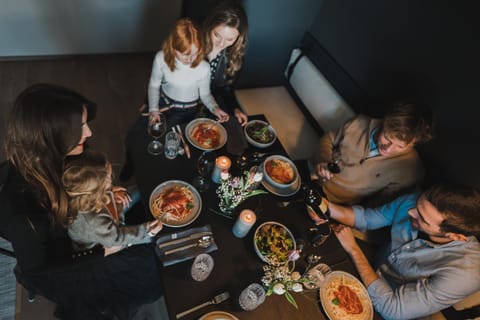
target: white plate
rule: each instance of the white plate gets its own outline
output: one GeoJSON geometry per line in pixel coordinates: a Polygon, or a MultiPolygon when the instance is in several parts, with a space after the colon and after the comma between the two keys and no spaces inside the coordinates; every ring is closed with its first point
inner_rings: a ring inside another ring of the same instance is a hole
{"type": "Polygon", "coordinates": [[[361,282],[357,278],[350,274],[342,271],[333,271],[327,275],[320,288],[320,298],[323,309],[330,320],[341,320],[345,319],[354,320],[373,320],[373,309],[371,301],[367,291],[361,282]],[[344,314],[344,310],[338,306],[334,305],[331,301],[335,298],[330,296],[332,291],[337,289],[340,284],[346,285],[356,293],[362,304],[363,310],[362,314],[344,314]]]}
{"type": "Polygon", "coordinates": [[[185,129],[185,135],[187,139],[192,145],[201,150],[206,151],[211,151],[216,150],[222,148],[226,144],[227,140],[227,133],[225,128],[220,124],[218,122],[208,118],[197,118],[188,123],[185,129]],[[193,137],[193,134],[199,126],[208,126],[208,130],[214,130],[219,136],[219,144],[215,146],[211,147],[206,147],[208,146],[203,145],[193,137]]]}
{"type": "MultiPolygon", "coordinates": [[[[270,184],[266,179],[262,179],[261,183],[265,188],[268,191],[275,195],[284,197],[288,197],[293,195],[299,191],[301,187],[301,179],[299,173],[296,180],[292,183],[292,185],[286,188],[278,188],[270,184]]],[[[263,163],[260,166],[261,173],[262,172],[264,172],[263,163]]]]}
{"type": "Polygon", "coordinates": [[[292,250],[296,250],[296,243],[292,233],[291,232],[287,227],[280,223],[273,221],[267,221],[269,222],[265,222],[258,226],[256,230],[255,231],[253,239],[255,251],[262,261],[267,262],[268,262],[265,258],[263,254],[261,253],[256,241],[257,235],[264,226],[269,225],[275,225],[280,227],[285,230],[287,234],[292,240],[293,246],[292,250]]]}
{"type": "Polygon", "coordinates": [[[179,186],[186,187],[193,195],[193,207],[191,212],[185,219],[181,221],[169,220],[163,216],[160,217],[160,219],[164,225],[171,227],[183,227],[190,224],[197,219],[201,211],[202,205],[202,201],[200,196],[197,190],[193,186],[186,182],[179,180],[170,180],[162,183],[155,188],[152,192],[149,200],[149,204],[150,210],[153,216],[155,216],[154,211],[152,205],[154,200],[165,190],[172,187],[179,186]]]}
{"type": "Polygon", "coordinates": [[[206,314],[199,318],[199,320],[239,320],[238,318],[231,314],[226,312],[220,311],[214,311],[206,314]]]}

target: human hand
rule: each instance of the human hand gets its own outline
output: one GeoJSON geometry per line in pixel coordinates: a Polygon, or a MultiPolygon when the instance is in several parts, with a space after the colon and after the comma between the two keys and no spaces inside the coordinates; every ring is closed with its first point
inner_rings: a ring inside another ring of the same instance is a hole
{"type": "Polygon", "coordinates": [[[163,228],[163,223],[159,220],[158,219],[153,221],[147,222],[147,230],[148,232],[152,237],[157,235],[163,228]]]}
{"type": "Polygon", "coordinates": [[[123,247],[121,246],[115,246],[111,247],[105,247],[104,250],[104,255],[105,257],[109,255],[113,254],[123,249],[123,247]]]}
{"type": "Polygon", "coordinates": [[[131,198],[126,189],[126,188],[118,186],[115,186],[111,188],[114,196],[114,199],[115,203],[120,204],[125,208],[130,204],[131,200],[131,198]]]}
{"type": "Polygon", "coordinates": [[[213,112],[213,114],[218,118],[216,119],[220,122],[225,122],[229,120],[229,115],[221,109],[220,108],[216,108],[213,112]]]}
{"type": "Polygon", "coordinates": [[[328,163],[326,162],[319,162],[316,167],[316,171],[317,175],[321,178],[323,182],[325,182],[329,180],[334,176],[328,169],[328,163]]]}
{"type": "Polygon", "coordinates": [[[248,119],[247,115],[243,113],[240,109],[236,108],[235,108],[234,112],[234,116],[235,116],[242,127],[246,125],[248,120],[248,119]]]}
{"type": "Polygon", "coordinates": [[[150,112],[149,113],[149,123],[153,123],[161,121],[160,120],[160,111],[152,111],[150,112]]]}
{"type": "Polygon", "coordinates": [[[336,234],[337,238],[344,249],[347,253],[351,254],[356,250],[360,250],[360,249],[353,234],[352,229],[349,227],[342,225],[339,224],[332,228],[336,234]]]}

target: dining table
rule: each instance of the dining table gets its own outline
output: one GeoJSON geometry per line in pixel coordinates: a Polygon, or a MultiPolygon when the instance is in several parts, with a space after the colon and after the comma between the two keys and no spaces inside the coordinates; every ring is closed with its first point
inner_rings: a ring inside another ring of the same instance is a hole
{"type": "MultiPolygon", "coordinates": [[[[210,305],[187,315],[181,318],[186,320],[199,318],[206,313],[217,310],[225,311],[240,319],[263,319],[314,320],[328,319],[322,307],[318,290],[305,290],[299,293],[291,292],[297,304],[297,308],[287,301],[286,296],[273,294],[267,297],[263,303],[252,311],[244,311],[239,305],[238,299],[242,290],[252,283],[261,283],[265,263],[259,257],[254,248],[253,236],[256,228],[265,221],[274,221],[283,224],[291,231],[297,243],[303,246],[299,258],[295,263],[295,269],[302,273],[307,266],[307,257],[312,254],[322,257],[318,262],[326,264],[333,270],[341,270],[358,277],[355,267],[333,233],[328,238],[323,244],[315,247],[311,244],[311,228],[315,226],[313,221],[309,218],[301,190],[287,197],[276,195],[269,192],[246,199],[234,211],[231,218],[219,214],[219,200],[215,190],[219,187],[207,176],[209,187],[206,191],[200,192],[202,205],[200,215],[190,225],[179,228],[165,226],[160,234],[176,233],[193,228],[208,226],[211,230],[218,249],[209,253],[213,259],[214,265],[213,270],[205,281],[194,281],[191,275],[192,259],[161,267],[160,271],[169,319],[176,319],[176,315],[190,308],[210,300],[221,292],[229,291],[230,298],[219,304],[210,305]],[[240,211],[247,208],[253,210],[256,215],[256,223],[244,238],[237,238],[231,230],[240,211]],[[287,206],[284,201],[291,201],[287,206]]],[[[146,208],[149,208],[149,199],[152,192],[162,181],[179,180],[189,183],[198,175],[197,161],[203,151],[190,144],[191,156],[179,155],[174,159],[167,159],[163,154],[154,156],[147,152],[147,145],[153,139],[148,135],[146,127],[136,125],[129,133],[129,153],[134,167],[136,181],[146,208]]],[[[225,156],[230,157],[232,164],[230,172],[233,176],[243,174],[237,163],[239,155],[230,154],[225,146],[212,152],[212,157],[225,156]]],[[[257,152],[288,156],[278,138],[269,148],[260,149],[249,145],[245,153],[257,152]]],[[[310,176],[304,162],[296,162],[303,183],[309,183],[310,176]]],[[[262,115],[253,115],[249,119],[268,120],[262,115]]],[[[185,124],[180,127],[185,133],[185,124]]],[[[381,319],[376,314],[374,319],[381,319]]]]}

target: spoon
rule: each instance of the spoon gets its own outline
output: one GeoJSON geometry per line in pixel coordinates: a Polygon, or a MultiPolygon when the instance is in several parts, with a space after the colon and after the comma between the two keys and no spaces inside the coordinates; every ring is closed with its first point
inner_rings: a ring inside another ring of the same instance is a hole
{"type": "Polygon", "coordinates": [[[213,241],[213,237],[211,235],[207,235],[202,237],[194,243],[186,245],[180,247],[165,251],[165,255],[168,255],[177,252],[196,247],[206,248],[210,246],[211,245],[213,241]]]}

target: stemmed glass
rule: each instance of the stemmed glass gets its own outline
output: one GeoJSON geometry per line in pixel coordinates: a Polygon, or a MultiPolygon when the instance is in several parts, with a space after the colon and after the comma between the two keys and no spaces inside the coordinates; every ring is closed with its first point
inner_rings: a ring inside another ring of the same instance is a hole
{"type": "Polygon", "coordinates": [[[163,151],[163,144],[158,140],[166,133],[167,127],[166,119],[164,114],[160,113],[158,121],[153,121],[149,122],[148,128],[148,132],[154,139],[148,144],[147,151],[152,155],[160,155],[163,151]]]}
{"type": "Polygon", "coordinates": [[[198,191],[203,192],[209,189],[209,185],[208,178],[212,171],[215,164],[215,154],[211,152],[205,151],[200,155],[197,161],[197,171],[199,175],[194,178],[192,182],[193,185],[198,191]]]}

